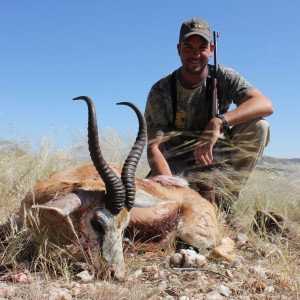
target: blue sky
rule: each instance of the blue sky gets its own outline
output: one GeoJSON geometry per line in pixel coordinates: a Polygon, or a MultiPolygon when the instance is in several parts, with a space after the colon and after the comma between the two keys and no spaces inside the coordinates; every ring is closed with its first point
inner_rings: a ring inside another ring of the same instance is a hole
{"type": "Polygon", "coordinates": [[[80,132],[85,132],[87,121],[87,110],[84,102],[75,102],[70,99],[85,94],[94,100],[98,117],[99,128],[110,127],[119,132],[135,132],[137,125],[136,118],[129,108],[114,105],[121,101],[132,101],[143,111],[148,92],[154,82],[180,66],[180,62],[176,48],[181,23],[192,17],[199,17],[209,20],[212,29],[220,32],[218,48],[218,62],[235,69],[273,101],[276,113],[267,119],[271,125],[271,144],[266,148],[265,155],[288,158],[300,157],[300,142],[297,131],[300,114],[299,84],[300,20],[299,16],[300,1],[257,0],[247,1],[235,0],[199,1],[157,0],[148,1],[52,0],[17,0],[0,0],[0,139],[15,139],[23,136],[30,139],[34,145],[50,130],[55,136],[55,142],[59,145],[66,144],[80,132]]]}

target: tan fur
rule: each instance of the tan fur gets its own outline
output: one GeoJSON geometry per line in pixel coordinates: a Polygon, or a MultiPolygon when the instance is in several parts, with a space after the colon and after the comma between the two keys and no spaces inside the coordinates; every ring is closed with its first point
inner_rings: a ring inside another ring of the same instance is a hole
{"type": "MultiPolygon", "coordinates": [[[[147,192],[153,196],[162,200],[162,203],[152,208],[133,208],[131,212],[131,220],[128,229],[137,225],[136,219],[140,220],[139,222],[143,224],[147,224],[149,228],[152,226],[151,233],[155,235],[153,227],[151,224],[160,221],[162,227],[168,227],[167,221],[170,216],[176,213],[177,221],[173,223],[173,228],[169,229],[162,237],[166,239],[166,235],[170,236],[174,234],[179,237],[185,242],[197,248],[204,247],[211,247],[217,244],[217,242],[220,238],[220,235],[217,220],[216,209],[212,204],[202,197],[194,190],[188,187],[168,186],[163,186],[157,182],[138,180],[137,183],[137,188],[147,192]],[[162,217],[159,211],[163,209],[166,211],[162,217]],[[135,225],[130,225],[133,221],[135,225]]],[[[157,229],[157,234],[161,234],[161,230],[157,229]]],[[[152,237],[148,236],[149,240],[152,237]]]]}
{"type": "Polygon", "coordinates": [[[82,214],[83,210],[92,209],[95,204],[91,203],[89,207],[83,208],[68,218],[64,217],[55,210],[35,210],[31,208],[35,205],[41,205],[46,204],[54,200],[76,191],[81,190],[99,192],[99,196],[103,198],[105,187],[93,165],[89,164],[85,164],[77,167],[60,172],[54,174],[47,179],[39,182],[28,193],[21,203],[21,207],[19,212],[20,222],[22,227],[25,223],[32,229],[33,233],[37,238],[46,231],[49,238],[52,240],[61,244],[68,244],[73,243],[78,244],[78,237],[81,233],[80,226],[78,222],[77,214],[82,214]]]}
{"type": "MultiPolygon", "coordinates": [[[[209,247],[214,246],[220,237],[219,234],[216,213],[214,206],[192,189],[187,187],[171,186],[164,186],[160,183],[149,180],[136,179],[137,191],[142,191],[148,194],[152,197],[161,201],[153,207],[141,208],[132,208],[131,213],[130,223],[127,229],[127,233],[135,236],[145,242],[147,241],[156,242],[158,246],[163,244],[173,235],[177,236],[187,243],[195,247],[209,247]]],[[[53,174],[49,179],[37,183],[33,190],[28,193],[22,203],[22,208],[20,212],[21,220],[24,220],[24,211],[29,210],[34,203],[43,204],[51,200],[75,191],[80,190],[99,192],[99,197],[103,197],[105,189],[103,182],[92,164],[84,164],[68,170],[53,174]]],[[[58,216],[47,216],[47,214],[55,214],[55,212],[48,212],[44,217],[44,222],[49,222],[49,218],[53,218],[55,227],[58,216]]],[[[120,176],[120,169],[113,167],[115,172],[120,176]]],[[[63,234],[71,234],[69,230],[63,234]]]]}

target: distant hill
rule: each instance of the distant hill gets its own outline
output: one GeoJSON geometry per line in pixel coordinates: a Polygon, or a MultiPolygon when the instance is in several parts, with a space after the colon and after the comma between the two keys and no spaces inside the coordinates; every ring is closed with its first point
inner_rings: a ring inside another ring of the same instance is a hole
{"type": "Polygon", "coordinates": [[[263,156],[257,167],[258,170],[262,170],[273,173],[283,176],[287,179],[292,183],[299,187],[300,183],[300,158],[295,158],[289,159],[272,157],[268,156],[263,156]]]}
{"type": "Polygon", "coordinates": [[[268,156],[263,156],[259,164],[260,165],[283,165],[287,166],[288,165],[292,165],[299,164],[300,166],[300,158],[290,158],[292,159],[279,158],[268,156]]]}

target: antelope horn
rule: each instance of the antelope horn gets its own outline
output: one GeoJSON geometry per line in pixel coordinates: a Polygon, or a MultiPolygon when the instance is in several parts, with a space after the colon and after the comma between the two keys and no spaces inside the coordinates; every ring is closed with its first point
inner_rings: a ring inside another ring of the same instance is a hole
{"type": "Polygon", "coordinates": [[[125,188],[121,180],[108,165],[104,159],[101,152],[99,142],[97,121],[95,108],[93,102],[89,97],[85,96],[81,96],[73,99],[74,100],[82,100],[86,102],[88,107],[88,138],[89,150],[92,161],[98,173],[104,181],[106,188],[105,206],[111,213],[115,215],[119,213],[125,203],[125,188]]]}
{"type": "Polygon", "coordinates": [[[122,169],[121,178],[125,187],[126,191],[125,205],[128,210],[132,208],[134,203],[136,190],[135,183],[135,174],[137,165],[143,152],[146,141],[146,122],[143,115],[137,107],[133,104],[129,102],[121,102],[117,105],[126,105],[132,108],[135,112],[138,118],[139,124],[139,130],[134,144],[131,150],[126,159],[122,169]]]}

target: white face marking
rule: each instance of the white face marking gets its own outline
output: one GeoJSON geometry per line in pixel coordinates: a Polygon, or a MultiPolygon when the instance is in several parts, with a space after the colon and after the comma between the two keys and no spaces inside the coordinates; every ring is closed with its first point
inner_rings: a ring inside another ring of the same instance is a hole
{"type": "Polygon", "coordinates": [[[129,214],[112,215],[106,208],[95,208],[84,213],[83,214],[80,223],[80,240],[84,248],[88,249],[92,256],[93,264],[99,269],[107,268],[108,278],[111,274],[118,279],[122,279],[125,274],[125,266],[123,254],[123,233],[129,222],[130,218],[129,214]],[[98,227],[99,225],[99,232],[97,232],[97,228],[93,228],[91,221],[98,227]],[[123,220],[119,219],[124,216],[123,220]]]}

